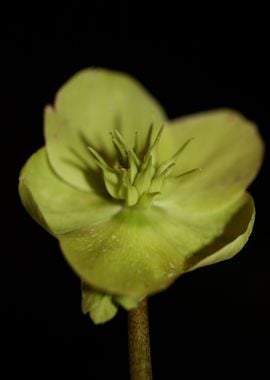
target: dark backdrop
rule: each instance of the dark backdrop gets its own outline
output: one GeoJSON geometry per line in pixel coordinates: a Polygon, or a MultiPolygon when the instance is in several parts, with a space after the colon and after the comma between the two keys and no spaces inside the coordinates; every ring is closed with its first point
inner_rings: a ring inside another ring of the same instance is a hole
{"type": "MultiPolygon", "coordinates": [[[[187,12],[166,7],[117,10],[101,1],[88,7],[66,6],[59,10],[44,4],[37,9],[23,7],[10,9],[3,15],[1,42],[2,60],[1,82],[2,145],[2,233],[1,268],[3,283],[2,312],[5,322],[1,325],[4,359],[9,375],[39,379],[43,377],[104,379],[111,378],[128,379],[127,330],[126,313],[121,309],[114,320],[102,326],[95,326],[80,310],[80,286],[78,280],[62,258],[56,241],[31,220],[22,207],[17,194],[17,178],[21,167],[30,154],[43,144],[42,127],[43,106],[51,102],[58,87],[78,70],[90,66],[101,66],[125,71],[139,79],[162,103],[171,118],[193,112],[224,106],[237,109],[258,123],[260,131],[266,141],[269,137],[269,60],[267,56],[267,25],[262,15],[242,9],[238,16],[232,8],[212,9],[215,13],[206,20],[197,8],[187,12]]],[[[269,343],[269,301],[270,281],[268,237],[268,178],[269,164],[267,157],[259,177],[250,189],[256,200],[257,218],[253,235],[241,254],[232,260],[185,275],[166,291],[151,298],[149,302],[154,380],[232,376],[254,372],[257,378],[261,378],[260,372],[266,370],[267,349],[264,345],[269,343]]]]}

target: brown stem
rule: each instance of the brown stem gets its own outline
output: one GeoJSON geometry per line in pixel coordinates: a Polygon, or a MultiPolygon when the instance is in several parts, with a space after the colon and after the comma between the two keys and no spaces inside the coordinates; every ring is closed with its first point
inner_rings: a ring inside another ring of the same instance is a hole
{"type": "Polygon", "coordinates": [[[136,309],[130,310],[128,314],[129,348],[129,352],[130,372],[131,380],[152,380],[151,358],[150,351],[149,327],[148,318],[147,299],[144,299],[139,305],[136,309]]]}

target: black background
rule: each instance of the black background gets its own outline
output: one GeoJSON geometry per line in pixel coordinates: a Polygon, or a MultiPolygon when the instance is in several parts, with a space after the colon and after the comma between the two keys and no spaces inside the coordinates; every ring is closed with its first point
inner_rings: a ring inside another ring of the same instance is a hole
{"type": "MultiPolygon", "coordinates": [[[[114,320],[102,326],[94,326],[87,316],[83,316],[80,310],[80,283],[62,258],[56,241],[31,220],[22,207],[17,194],[17,180],[20,168],[31,153],[43,144],[42,127],[42,108],[52,101],[59,86],[78,70],[90,66],[99,66],[125,71],[139,79],[165,107],[170,118],[198,111],[223,106],[237,109],[256,122],[267,145],[269,136],[269,60],[267,52],[269,30],[262,11],[259,16],[253,9],[241,9],[239,13],[232,7],[211,8],[208,18],[197,8],[189,11],[160,6],[129,9],[125,6],[117,7],[101,1],[89,3],[87,8],[77,4],[59,9],[44,3],[34,10],[33,6],[10,9],[2,13],[1,52],[1,94],[3,139],[1,144],[2,200],[3,243],[1,253],[3,292],[1,313],[5,321],[1,324],[4,359],[10,378],[14,375],[37,379],[50,376],[97,379],[128,379],[127,328],[127,314],[121,309],[114,320]]],[[[257,208],[257,218],[254,232],[248,244],[235,259],[185,275],[166,291],[151,298],[149,302],[154,379],[181,379],[243,375],[248,372],[261,379],[263,371],[268,371],[266,360],[269,342],[270,302],[270,263],[268,243],[268,198],[269,186],[267,182],[269,163],[266,157],[262,171],[250,190],[255,197],[257,208]]]]}

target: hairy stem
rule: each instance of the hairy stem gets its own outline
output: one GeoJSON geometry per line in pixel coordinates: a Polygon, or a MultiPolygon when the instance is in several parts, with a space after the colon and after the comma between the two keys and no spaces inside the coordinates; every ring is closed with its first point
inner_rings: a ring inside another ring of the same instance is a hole
{"type": "Polygon", "coordinates": [[[150,350],[149,327],[148,318],[147,299],[144,299],[139,305],[136,309],[129,311],[128,318],[129,356],[130,368],[130,372],[131,380],[151,380],[152,378],[151,359],[150,350]]]}

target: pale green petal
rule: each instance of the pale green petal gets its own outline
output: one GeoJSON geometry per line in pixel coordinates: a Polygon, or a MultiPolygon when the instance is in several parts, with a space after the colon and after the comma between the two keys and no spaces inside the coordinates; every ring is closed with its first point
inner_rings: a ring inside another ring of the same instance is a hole
{"type": "Polygon", "coordinates": [[[248,195],[243,195],[239,200],[225,208],[214,213],[201,215],[200,217],[182,214],[178,206],[173,204],[160,205],[147,210],[132,208],[126,209],[114,216],[111,220],[95,224],[89,227],[75,231],[59,236],[61,247],[66,258],[74,270],[86,283],[103,292],[137,299],[156,292],[167,287],[180,275],[187,271],[201,259],[205,248],[208,255],[214,254],[216,245],[211,244],[215,241],[219,241],[218,251],[224,245],[231,244],[232,250],[227,252],[229,257],[234,249],[235,254],[250,234],[250,221],[253,217],[245,211],[244,217],[238,218],[239,214],[251,204],[248,195]],[[232,244],[240,235],[243,235],[241,244],[232,244]],[[226,233],[229,227],[230,234],[226,233]]]}
{"type": "Polygon", "coordinates": [[[42,212],[40,208],[26,184],[26,183],[23,178],[23,173],[20,178],[19,185],[19,194],[22,202],[25,208],[36,222],[39,224],[49,232],[53,234],[53,233],[47,222],[44,217],[42,212]]]}
{"type": "Polygon", "coordinates": [[[125,74],[107,70],[94,68],[81,71],[72,77],[58,92],[54,106],[55,112],[47,107],[45,119],[45,136],[50,162],[57,173],[69,183],[83,190],[89,190],[89,175],[87,171],[96,168],[87,148],[92,147],[110,160],[115,156],[115,150],[111,139],[110,132],[116,129],[120,131],[129,146],[133,147],[135,140],[135,133],[138,132],[138,144],[143,147],[151,122],[157,130],[165,118],[165,114],[158,102],[134,79],[125,74]]]}
{"type": "Polygon", "coordinates": [[[136,298],[125,296],[114,296],[113,298],[114,302],[121,306],[128,311],[137,307],[138,305],[142,300],[142,298],[136,298]]]}
{"type": "Polygon", "coordinates": [[[68,122],[62,117],[51,107],[47,106],[44,111],[45,138],[47,143],[46,147],[51,164],[58,175],[68,183],[78,189],[90,192],[94,191],[98,192],[99,188],[96,188],[95,183],[97,176],[98,170],[97,166],[93,163],[88,148],[89,143],[81,144],[81,140],[79,139],[79,135],[76,135],[68,122]]]}
{"type": "Polygon", "coordinates": [[[188,116],[171,122],[169,127],[165,129],[160,144],[159,158],[164,160],[170,158],[169,150],[175,152],[187,139],[194,138],[181,154],[174,169],[174,174],[180,174],[196,168],[201,168],[201,171],[194,172],[190,176],[184,177],[172,182],[169,187],[167,183],[167,195],[171,194],[182,210],[195,213],[206,212],[220,208],[236,199],[247,187],[256,175],[261,164],[263,155],[263,143],[254,124],[236,111],[223,109],[188,116]]]}
{"type": "Polygon", "coordinates": [[[120,206],[112,203],[104,198],[99,197],[92,193],[88,193],[75,189],[64,182],[57,176],[51,168],[48,162],[45,148],[42,148],[32,155],[25,165],[20,176],[19,191],[21,199],[25,207],[32,217],[45,228],[56,235],[62,233],[86,226],[97,221],[107,219],[119,210],[120,206]]]}
{"type": "Polygon", "coordinates": [[[105,294],[97,291],[93,289],[83,282],[81,287],[82,293],[82,312],[85,314],[89,314],[94,323],[99,324],[107,322],[115,316],[117,312],[117,306],[113,303],[111,295],[105,294]]]}
{"type": "Polygon", "coordinates": [[[243,247],[246,243],[252,231],[255,218],[255,208],[254,201],[250,195],[246,203],[241,208],[231,223],[227,224],[222,236],[217,238],[207,246],[203,248],[187,262],[187,267],[189,271],[205,266],[214,264],[231,258],[237,254],[243,247]]]}
{"type": "Polygon", "coordinates": [[[104,323],[108,321],[113,318],[116,314],[118,309],[118,305],[122,306],[122,307],[128,311],[137,307],[142,298],[136,299],[131,297],[125,296],[114,296],[110,294],[97,291],[90,286],[83,282],[82,281],[81,287],[82,295],[82,299],[81,306],[83,314],[89,314],[90,317],[95,324],[99,324],[104,323]]]}

